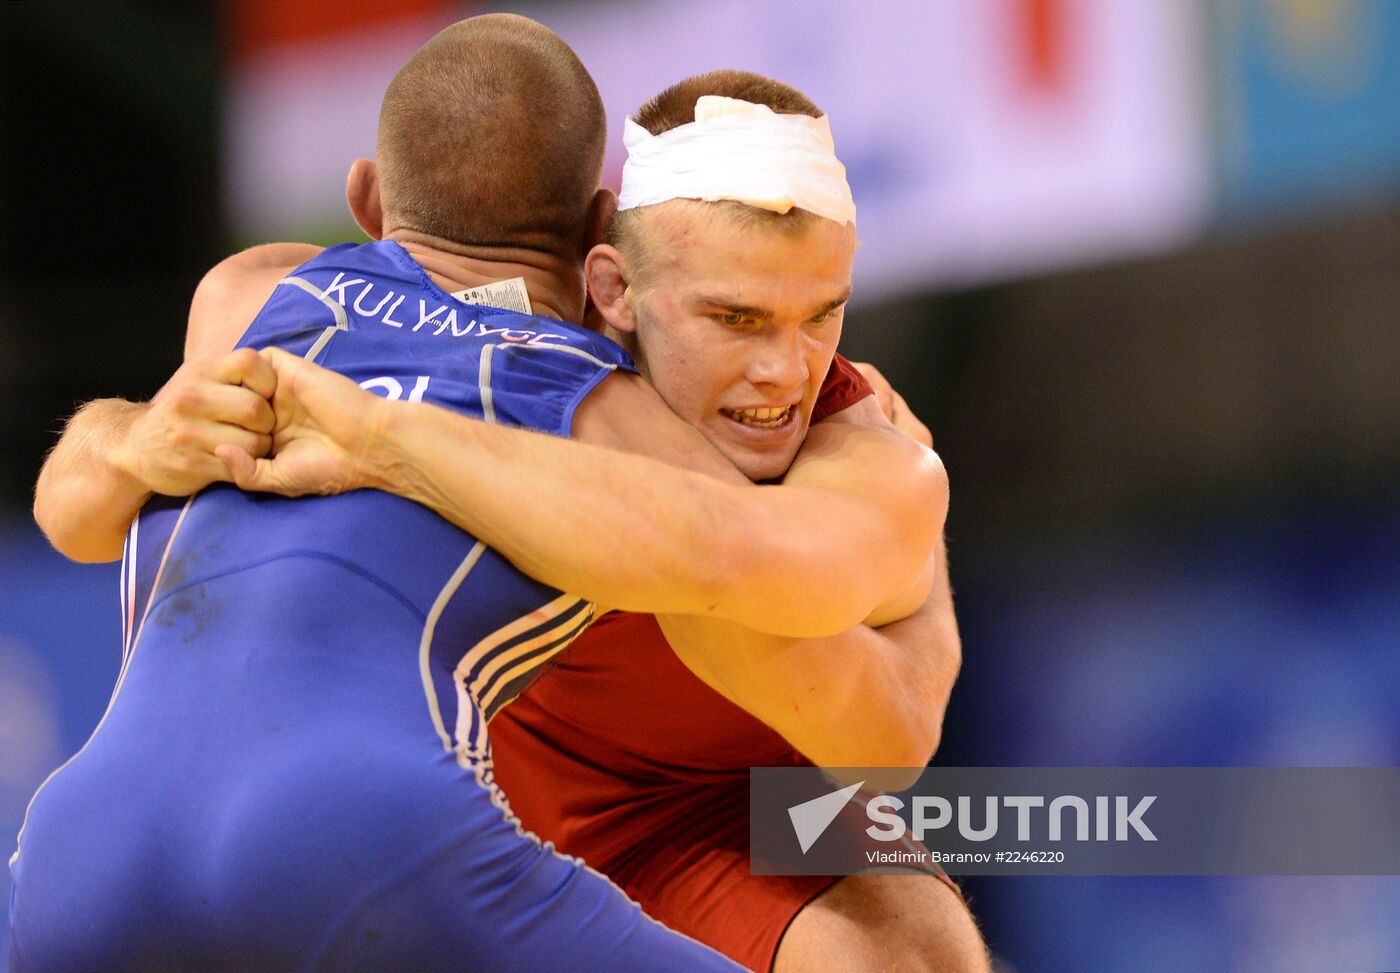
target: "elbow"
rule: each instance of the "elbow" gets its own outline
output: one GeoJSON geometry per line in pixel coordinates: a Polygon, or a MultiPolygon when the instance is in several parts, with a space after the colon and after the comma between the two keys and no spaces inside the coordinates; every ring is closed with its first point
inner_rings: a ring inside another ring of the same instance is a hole
{"type": "Polygon", "coordinates": [[[32,512],[36,524],[54,549],[69,559],[79,563],[105,563],[121,559],[123,539],[117,539],[115,545],[91,532],[77,527],[64,515],[60,505],[53,500],[51,490],[46,490],[42,482],[36,492],[32,512]]]}
{"type": "Polygon", "coordinates": [[[870,766],[896,769],[909,771],[914,778],[928,765],[938,745],[941,735],[941,710],[937,713],[921,713],[912,715],[886,727],[872,748],[870,766]]]}
{"type": "Polygon", "coordinates": [[[890,767],[877,769],[867,778],[867,788],[889,793],[905,791],[914,788],[927,765],[914,767],[890,767]]]}
{"type": "Polygon", "coordinates": [[[866,752],[861,758],[864,766],[886,768],[893,781],[890,789],[901,789],[911,786],[932,760],[940,744],[947,707],[960,664],[960,642],[954,629],[950,637],[939,641],[938,664],[936,670],[921,666],[912,670],[900,667],[897,674],[879,683],[889,688],[884,692],[872,691],[866,695],[878,702],[864,707],[864,719],[868,728],[859,737],[866,752]]]}
{"type": "Polygon", "coordinates": [[[120,544],[115,549],[103,544],[94,543],[80,533],[66,533],[62,530],[47,528],[41,523],[40,527],[52,547],[60,554],[72,561],[85,564],[94,564],[109,563],[120,559],[122,555],[120,544]]]}
{"type": "Polygon", "coordinates": [[[925,733],[912,743],[910,751],[913,761],[909,766],[926,767],[930,765],[941,742],[942,723],[940,719],[932,725],[925,733]]]}
{"type": "Polygon", "coordinates": [[[87,563],[85,556],[88,552],[82,548],[79,538],[63,530],[61,523],[54,519],[48,506],[36,497],[32,512],[35,522],[51,546],[60,553],[72,560],[87,563]]]}
{"type": "Polygon", "coordinates": [[[931,764],[940,746],[952,684],[959,667],[955,661],[952,667],[952,677],[946,687],[909,719],[903,743],[911,762],[909,766],[925,767],[931,764]]]}
{"type": "MultiPolygon", "coordinates": [[[[870,789],[892,792],[905,790],[913,786],[928,765],[939,742],[941,723],[923,723],[917,726],[907,724],[877,728],[862,742],[852,747],[850,741],[832,740],[834,746],[821,748],[805,755],[824,770],[858,769],[870,789]]],[[[852,777],[848,772],[841,777],[852,777]]]]}
{"type": "Polygon", "coordinates": [[[33,519],[52,547],[71,559],[80,560],[71,550],[77,550],[75,543],[76,539],[63,529],[63,521],[57,516],[51,496],[51,492],[42,476],[36,488],[32,509],[33,519]]]}
{"type": "Polygon", "coordinates": [[[903,739],[917,763],[927,766],[931,762],[940,745],[948,704],[962,664],[961,639],[951,612],[940,637],[930,650],[938,665],[920,692],[911,696],[905,725],[907,729],[903,739]]]}

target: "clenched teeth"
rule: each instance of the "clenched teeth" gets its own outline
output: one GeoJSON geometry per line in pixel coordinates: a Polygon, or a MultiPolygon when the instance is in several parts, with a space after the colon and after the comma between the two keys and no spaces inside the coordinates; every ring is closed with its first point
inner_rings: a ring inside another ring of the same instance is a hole
{"type": "Polygon", "coordinates": [[[792,406],[779,408],[767,407],[738,410],[723,410],[726,416],[743,424],[761,428],[775,428],[787,423],[792,411],[792,406]]]}

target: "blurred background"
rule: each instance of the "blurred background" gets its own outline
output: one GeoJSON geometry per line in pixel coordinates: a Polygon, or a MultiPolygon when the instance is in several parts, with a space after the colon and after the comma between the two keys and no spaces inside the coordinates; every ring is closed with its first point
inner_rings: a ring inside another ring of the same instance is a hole
{"type": "MultiPolygon", "coordinates": [[[[8,855],[30,793],[87,736],[104,709],[119,663],[116,570],[70,565],[49,549],[27,512],[43,453],[76,403],[99,396],[150,397],[179,363],[187,300],[204,270],[237,247],[275,239],[359,239],[341,200],[349,161],[372,154],[379,96],[400,63],[436,29],[471,13],[511,8],[558,30],[596,76],[610,113],[614,189],[624,114],[679,77],[722,66],[759,70],[799,86],[827,111],[860,208],[856,291],[842,350],[878,364],[932,428],[953,482],[949,543],[967,657],[937,761],[949,765],[1394,765],[1400,750],[1400,4],[1381,0],[1129,0],[569,2],[525,4],[126,0],[15,0],[0,10],[0,344],[0,829],[8,855]]],[[[966,888],[1004,971],[1167,970],[1365,971],[1400,968],[1400,878],[1003,878],[969,880],[966,888]]]]}

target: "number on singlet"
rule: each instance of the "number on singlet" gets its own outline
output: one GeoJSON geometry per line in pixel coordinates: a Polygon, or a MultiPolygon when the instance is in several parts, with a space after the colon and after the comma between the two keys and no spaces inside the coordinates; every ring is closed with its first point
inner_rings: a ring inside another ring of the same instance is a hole
{"type": "MultiPolygon", "coordinates": [[[[387,376],[379,376],[359,383],[361,388],[371,391],[382,390],[386,399],[393,401],[399,400],[403,395],[403,386],[397,379],[387,376]]],[[[425,375],[416,376],[414,387],[408,392],[408,402],[421,402],[427,388],[430,377],[425,375]]]]}

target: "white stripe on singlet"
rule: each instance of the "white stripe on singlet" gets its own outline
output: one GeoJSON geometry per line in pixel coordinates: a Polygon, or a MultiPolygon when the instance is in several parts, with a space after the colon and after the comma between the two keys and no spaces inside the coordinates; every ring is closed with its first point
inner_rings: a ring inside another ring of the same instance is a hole
{"type": "MultiPolygon", "coordinates": [[[[454,680],[458,694],[458,731],[466,726],[466,738],[458,741],[458,764],[473,771],[478,784],[486,790],[506,821],[520,836],[539,846],[543,845],[538,837],[526,829],[512,811],[504,794],[495,783],[488,738],[484,735],[484,717],[473,700],[467,696],[459,675],[454,680]]],[[[478,375],[484,421],[495,423],[496,417],[491,386],[491,354],[495,347],[530,347],[560,351],[584,358],[612,372],[619,366],[601,360],[586,352],[566,345],[502,343],[484,348],[478,375]]],[[[420,648],[420,665],[435,726],[446,747],[451,750],[451,743],[446,734],[427,665],[431,638],[425,638],[420,648]]],[[[531,614],[515,620],[478,644],[500,645],[513,634],[520,634],[541,623],[531,614]]],[[[544,845],[554,857],[571,863],[611,886],[621,896],[632,901],[625,891],[608,877],[586,865],[582,860],[561,854],[550,845],[544,845]]],[[[574,607],[581,600],[565,594],[540,609],[562,604],[574,607]]],[[[577,630],[581,633],[592,620],[594,607],[590,606],[581,616],[589,620],[577,630]]],[[[657,921],[642,913],[642,920],[653,923],[657,921]]],[[[472,552],[478,557],[477,549],[485,547],[481,541],[472,552]]],[[[691,937],[672,931],[686,939],[691,937]]],[[[459,663],[457,674],[463,670],[459,663]]],[[[473,555],[467,557],[474,564],[473,555]]]]}
{"type": "Polygon", "coordinates": [[[131,649],[128,655],[128,662],[134,654],[153,604],[156,600],[164,570],[172,547],[188,512],[198,494],[190,496],[181,510],[163,552],[139,623],[133,636],[131,649]]]}
{"type": "Polygon", "coordinates": [[[129,554],[131,535],[130,527],[124,536],[121,562],[119,576],[119,603],[121,622],[121,631],[120,654],[124,663],[128,647],[130,626],[130,612],[128,602],[128,593],[129,554]]]}
{"type": "Polygon", "coordinates": [[[453,750],[453,742],[446,729],[431,672],[431,649],[437,623],[449,603],[488,547],[484,542],[478,541],[441,589],[427,617],[420,640],[419,667],[430,717],[445,750],[453,750]]]}
{"type": "Polygon", "coordinates": [[[335,319],[335,324],[326,328],[303,357],[307,360],[314,362],[335,334],[341,331],[348,331],[348,318],[344,308],[316,286],[303,278],[289,275],[278,282],[278,286],[285,285],[295,286],[311,295],[331,310],[335,319]]]}
{"type": "Polygon", "coordinates": [[[139,534],[140,514],[139,510],[132,523],[128,536],[128,551],[129,563],[123,567],[127,573],[125,580],[126,604],[125,632],[123,644],[123,660],[129,657],[134,641],[134,637],[137,584],[137,569],[139,554],[139,534]]]}

